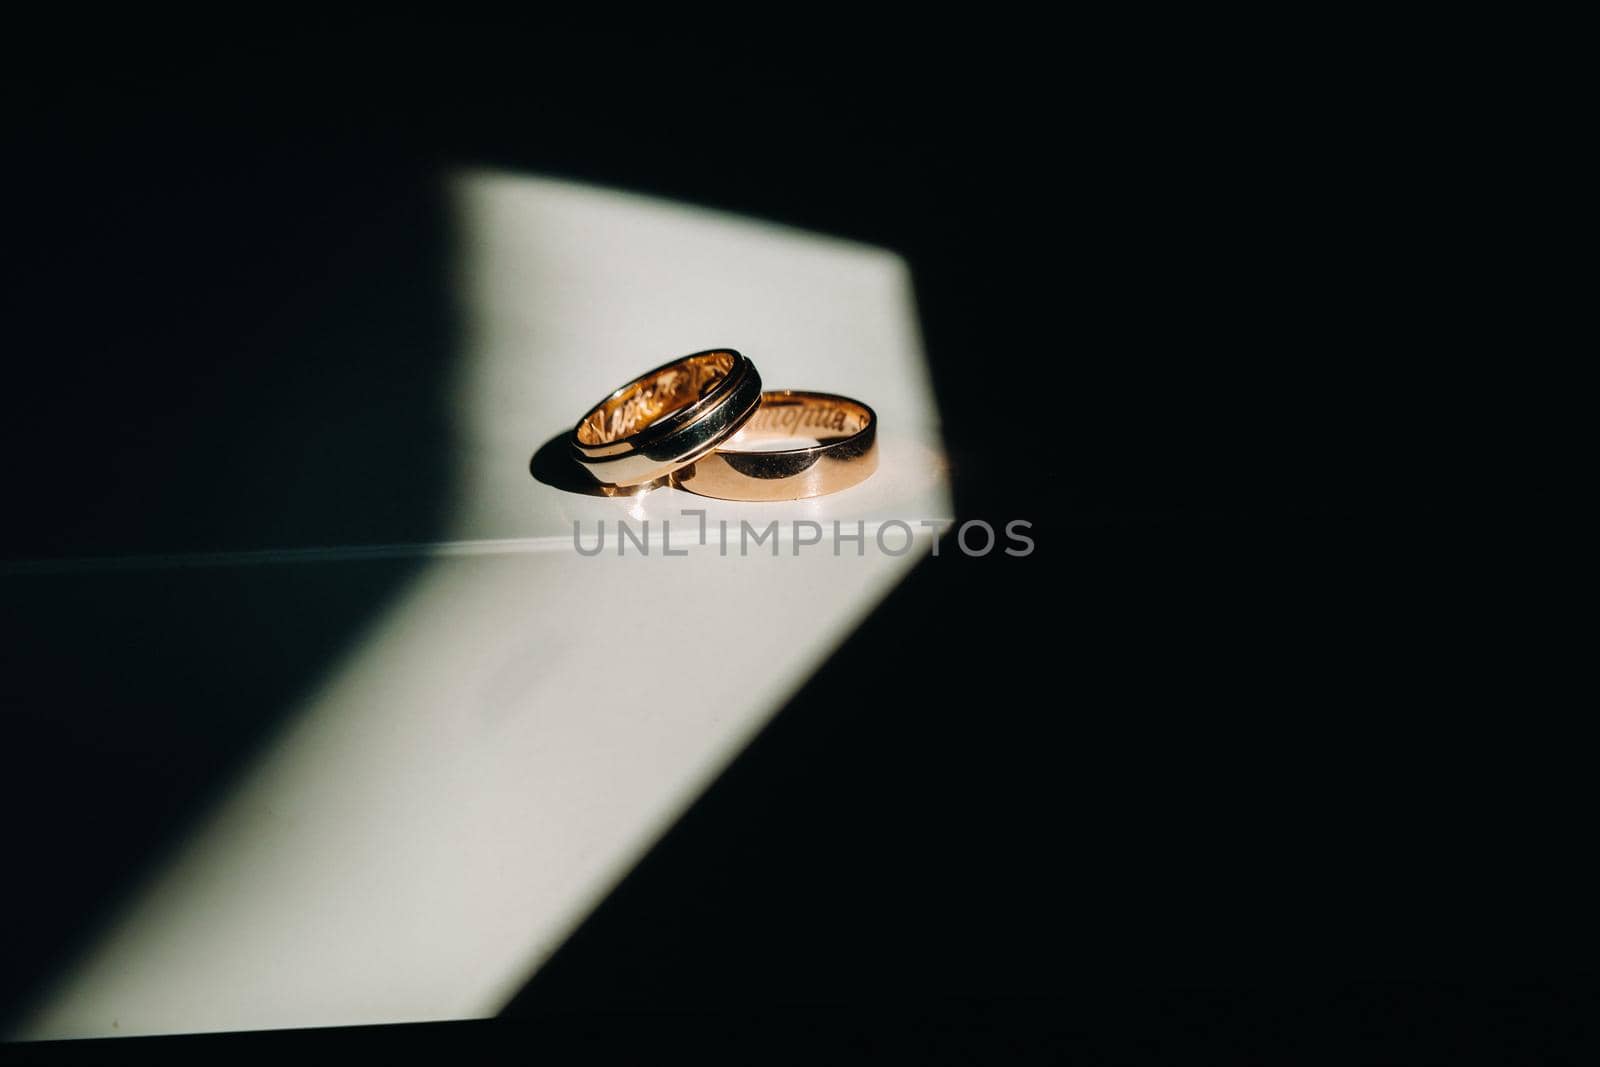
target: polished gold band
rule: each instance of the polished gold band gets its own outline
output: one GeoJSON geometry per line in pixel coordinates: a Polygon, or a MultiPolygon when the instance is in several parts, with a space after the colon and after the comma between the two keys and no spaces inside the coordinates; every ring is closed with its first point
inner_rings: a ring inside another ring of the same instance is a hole
{"type": "Polygon", "coordinates": [[[727,439],[710,452],[673,472],[671,484],[700,495],[740,501],[768,501],[801,499],[836,492],[863,481],[877,468],[876,417],[870,406],[833,394],[785,390],[762,393],[760,408],[737,434],[727,439]],[[794,447],[769,447],[798,441],[794,447]]]}
{"type": "Polygon", "coordinates": [[[569,438],[573,458],[603,486],[637,486],[662,479],[705,455],[741,428],[757,411],[761,401],[761,380],[752,362],[736,351],[724,349],[699,352],[673,361],[636,378],[593,407],[577,424],[569,438]]]}

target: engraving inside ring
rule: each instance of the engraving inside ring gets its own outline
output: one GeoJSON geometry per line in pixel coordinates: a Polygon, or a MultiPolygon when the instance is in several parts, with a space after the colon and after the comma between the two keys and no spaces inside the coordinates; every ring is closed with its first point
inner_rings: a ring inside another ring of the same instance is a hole
{"type": "Polygon", "coordinates": [[[869,420],[867,410],[860,405],[815,396],[769,397],[765,397],[758,411],[740,431],[717,448],[719,452],[766,452],[812,448],[855,435],[865,429],[869,420]]]}
{"type": "Polygon", "coordinates": [[[585,445],[604,445],[629,437],[649,425],[700,400],[732,371],[735,365],[735,355],[726,351],[706,353],[681,361],[625,387],[600,405],[582,420],[576,431],[578,441],[585,445]]]}

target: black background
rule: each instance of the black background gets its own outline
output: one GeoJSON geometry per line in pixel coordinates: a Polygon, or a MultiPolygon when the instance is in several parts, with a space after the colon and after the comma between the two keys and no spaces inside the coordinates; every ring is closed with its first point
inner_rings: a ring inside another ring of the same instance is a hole
{"type": "MultiPolygon", "coordinates": [[[[1477,97],[1465,72],[1437,67],[1441,27],[1244,26],[1154,18],[1131,25],[1081,25],[1050,35],[927,36],[919,29],[840,40],[554,37],[527,26],[381,24],[357,31],[222,27],[196,38],[146,23],[95,34],[21,33],[5,96],[7,558],[18,560],[291,545],[430,539],[442,506],[439,394],[454,332],[441,265],[451,236],[435,176],[455,163],[488,163],[704,204],[890,247],[910,261],[963,519],[1030,520],[1034,555],[926,560],[494,1023],[100,1044],[97,1055],[218,1055],[253,1040],[268,1049],[409,1047],[652,1052],[680,1040],[775,1058],[995,1058],[1075,1049],[1118,1057],[1204,1048],[1226,1058],[1531,1050],[1568,1037],[1549,1012],[1594,1003],[1592,935],[1581,877],[1579,769],[1521,661],[1492,635],[1493,599],[1470,508],[1442,488],[1474,460],[1455,327],[1473,318],[1443,267],[1473,240],[1461,191],[1477,97]]],[[[5,576],[7,665],[7,1010],[19,1007],[245,755],[287,699],[404,578],[405,563],[350,565],[346,591],[311,611],[292,579],[221,571],[186,593],[182,578],[5,576]],[[252,696],[217,720],[242,675],[252,696]]]]}

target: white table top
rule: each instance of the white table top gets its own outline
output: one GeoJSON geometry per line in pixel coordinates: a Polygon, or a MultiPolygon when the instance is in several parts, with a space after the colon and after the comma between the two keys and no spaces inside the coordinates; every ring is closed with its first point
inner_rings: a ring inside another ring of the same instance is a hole
{"type": "MultiPolygon", "coordinates": [[[[155,875],[13,1037],[36,1039],[443,1020],[493,1015],[931,545],[930,523],[952,518],[948,481],[905,263],[889,251],[569,182],[469,171],[452,184],[460,241],[455,273],[465,330],[453,406],[456,437],[451,533],[444,542],[384,549],[427,557],[429,563],[306,699],[166,868],[155,875]],[[723,345],[756,360],[768,388],[819,389],[864,399],[879,413],[880,470],[862,485],[813,501],[747,505],[700,498],[669,488],[626,499],[567,493],[530,477],[529,457],[614,386],[679,354],[723,345]],[[710,525],[781,522],[780,555],[696,545],[684,508],[705,508],[710,525]],[[652,553],[616,555],[616,521],[651,530],[652,553]],[[591,559],[573,551],[573,522],[590,546],[599,519],[609,528],[606,550],[591,559]],[[873,534],[888,520],[908,522],[918,539],[904,555],[896,532],[880,547],[873,534]],[[795,553],[791,521],[821,522],[825,540],[795,553]],[[832,522],[867,538],[833,552],[832,522]],[[661,520],[687,556],[661,556],[661,520]]],[[[263,556],[286,568],[363,552],[362,545],[263,556]]]]}

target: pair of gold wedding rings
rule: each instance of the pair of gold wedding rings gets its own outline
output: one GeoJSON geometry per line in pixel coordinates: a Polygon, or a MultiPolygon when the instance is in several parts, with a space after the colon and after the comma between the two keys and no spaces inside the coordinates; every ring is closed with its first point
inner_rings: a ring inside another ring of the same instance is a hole
{"type": "Polygon", "coordinates": [[[836,492],[865,480],[877,467],[876,415],[866,404],[833,394],[787,390],[764,392],[757,368],[746,356],[728,348],[691,353],[642,375],[611,393],[582,417],[569,437],[573,458],[605,489],[614,490],[669,484],[703,496],[746,501],[795,500],[836,492]]]}

